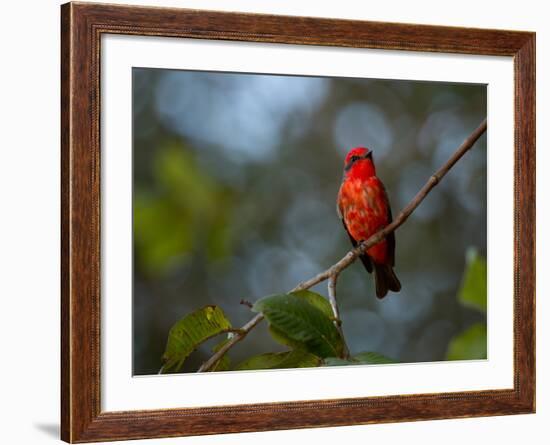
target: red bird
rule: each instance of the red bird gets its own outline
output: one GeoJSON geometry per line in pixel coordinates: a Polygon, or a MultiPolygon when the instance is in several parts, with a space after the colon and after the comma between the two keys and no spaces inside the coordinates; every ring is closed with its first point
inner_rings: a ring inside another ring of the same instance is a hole
{"type": "MultiPolygon", "coordinates": [[[[345,159],[343,180],[338,195],[337,211],[354,246],[367,239],[392,221],[392,216],[389,201],[383,183],[377,178],[371,150],[362,147],[358,147],[350,150],[345,159]]],[[[395,239],[393,231],[386,238],[370,248],[360,258],[367,271],[371,273],[374,266],[376,292],[377,298],[383,298],[389,290],[397,292],[401,289],[401,285],[393,269],[394,263],[395,239]]]]}

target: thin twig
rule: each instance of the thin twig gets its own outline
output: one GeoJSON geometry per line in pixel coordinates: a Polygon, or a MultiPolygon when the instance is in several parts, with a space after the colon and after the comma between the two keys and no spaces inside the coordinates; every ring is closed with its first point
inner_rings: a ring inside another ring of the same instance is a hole
{"type": "Polygon", "coordinates": [[[330,277],[328,281],[328,291],[329,301],[331,305],[336,324],[341,326],[341,322],[339,310],[336,299],[336,284],[338,275],[336,274],[330,277]]]}
{"type": "MultiPolygon", "coordinates": [[[[416,195],[391,223],[351,250],[341,259],[336,263],[326,270],[311,278],[300,283],[294,288],[290,292],[308,289],[317,284],[339,274],[368,249],[382,240],[390,233],[395,230],[405,222],[412,213],[425,198],[430,191],[437,185],[446,174],[462,157],[475,143],[487,129],[487,120],[485,119],[460,146],[443,166],[432,175],[416,195]]],[[[258,314],[242,327],[237,334],[221,348],[208,360],[202,364],[198,371],[199,372],[207,371],[231,348],[240,341],[264,318],[262,314],[258,314]]]]}
{"type": "Polygon", "coordinates": [[[330,276],[328,280],[328,291],[329,301],[331,305],[334,317],[335,318],[334,323],[342,339],[343,343],[343,357],[348,359],[349,355],[349,349],[346,343],[341,321],[339,309],[336,298],[336,285],[338,277],[338,273],[330,276]]]}
{"type": "Polygon", "coordinates": [[[214,354],[205,362],[200,367],[197,372],[201,372],[208,371],[212,366],[216,364],[221,357],[232,347],[237,343],[243,339],[259,322],[263,320],[264,316],[260,313],[259,313],[248,322],[240,329],[238,333],[234,334],[232,338],[228,341],[214,354]]]}

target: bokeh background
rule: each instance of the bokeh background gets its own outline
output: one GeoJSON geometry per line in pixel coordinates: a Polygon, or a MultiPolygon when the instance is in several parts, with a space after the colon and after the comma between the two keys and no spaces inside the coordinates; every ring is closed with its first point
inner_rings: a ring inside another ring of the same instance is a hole
{"type": "MultiPolygon", "coordinates": [[[[134,256],[133,354],[135,375],[158,373],[170,326],[187,314],[210,303],[221,306],[235,327],[244,324],[253,315],[239,300],[254,301],[262,296],[283,292],[334,263],[348,251],[351,245],[336,214],[336,198],[342,175],[343,159],[349,147],[366,146],[373,150],[378,175],[386,185],[394,215],[415,195],[419,188],[486,116],[486,85],[368,79],[305,77],[133,68],[134,256]]],[[[380,301],[375,296],[373,279],[358,262],[345,270],[338,281],[338,294],[345,335],[352,353],[374,351],[403,362],[445,360],[449,340],[473,324],[485,321],[485,314],[463,306],[457,299],[468,249],[475,248],[485,257],[486,251],[486,135],[477,144],[434,190],[396,234],[396,271],[404,288],[380,301]]],[[[229,352],[234,364],[256,353],[285,350],[270,338],[265,322],[229,352]]],[[[212,354],[207,343],[188,358],[182,371],[193,371],[212,354]]],[[[326,283],[312,289],[326,296],[326,283]]]]}

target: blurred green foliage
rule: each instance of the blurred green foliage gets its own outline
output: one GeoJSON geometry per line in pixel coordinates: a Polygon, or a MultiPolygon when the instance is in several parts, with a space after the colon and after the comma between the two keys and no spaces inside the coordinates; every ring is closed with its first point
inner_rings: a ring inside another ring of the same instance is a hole
{"type": "Polygon", "coordinates": [[[486,261],[475,248],[470,248],[466,254],[466,267],[461,288],[459,292],[459,301],[465,305],[483,312],[487,311],[487,265],[486,261]]]}
{"type": "Polygon", "coordinates": [[[447,360],[464,360],[487,359],[487,329],[485,324],[477,323],[472,326],[451,340],[447,356],[447,360]]]}
{"type": "Polygon", "coordinates": [[[184,150],[180,143],[170,142],[162,146],[154,160],[153,173],[156,186],[154,190],[136,190],[134,198],[134,223],[137,260],[141,263],[142,269],[153,275],[162,273],[168,269],[171,264],[185,261],[190,255],[198,253],[203,246],[208,260],[215,260],[227,256],[231,247],[231,236],[229,220],[232,216],[232,194],[230,189],[222,186],[209,177],[197,164],[191,152],[184,150]]]}
{"type": "MultiPolygon", "coordinates": [[[[487,306],[487,268],[486,259],[481,256],[475,248],[469,248],[466,254],[466,265],[461,288],[458,295],[460,303],[468,307],[473,307],[481,313],[486,314],[487,306]]],[[[486,323],[475,323],[463,332],[454,337],[449,344],[447,355],[447,360],[462,360],[487,359],[487,330],[486,323]]]]}

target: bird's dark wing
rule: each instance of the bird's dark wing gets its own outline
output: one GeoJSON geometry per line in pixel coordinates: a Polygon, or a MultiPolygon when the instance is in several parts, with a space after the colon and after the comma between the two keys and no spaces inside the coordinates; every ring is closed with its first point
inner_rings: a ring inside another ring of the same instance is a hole
{"type": "MultiPolygon", "coordinates": [[[[373,268],[372,265],[371,261],[368,255],[360,255],[359,257],[364,266],[369,273],[372,273],[373,268]]],[[[356,241],[351,235],[348,230],[345,222],[343,218],[341,216],[341,220],[353,246],[354,247],[358,246],[356,241]]]]}

